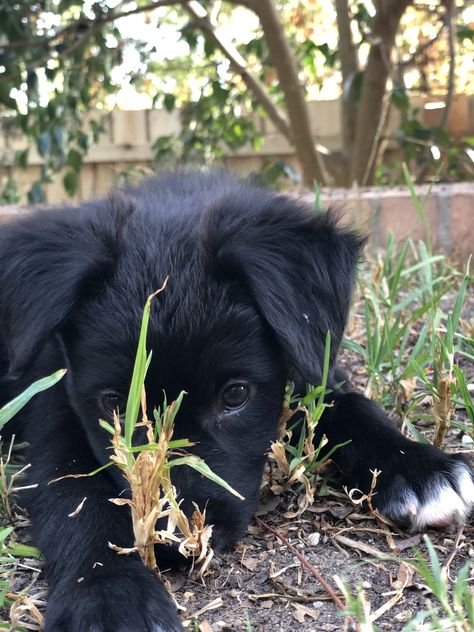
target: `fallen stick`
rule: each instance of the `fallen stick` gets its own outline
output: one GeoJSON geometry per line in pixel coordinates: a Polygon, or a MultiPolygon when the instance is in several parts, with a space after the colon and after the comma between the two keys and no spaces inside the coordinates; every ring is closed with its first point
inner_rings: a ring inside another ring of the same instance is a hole
{"type": "MultiPolygon", "coordinates": [[[[256,522],[265,529],[270,532],[278,538],[314,577],[321,585],[338,608],[343,611],[345,610],[345,606],[330,584],[326,581],[315,567],[290,543],[288,539],[281,534],[275,529],[269,525],[260,518],[256,517],[256,522]]],[[[349,623],[356,632],[360,632],[359,626],[355,623],[351,617],[348,618],[349,623]]]]}

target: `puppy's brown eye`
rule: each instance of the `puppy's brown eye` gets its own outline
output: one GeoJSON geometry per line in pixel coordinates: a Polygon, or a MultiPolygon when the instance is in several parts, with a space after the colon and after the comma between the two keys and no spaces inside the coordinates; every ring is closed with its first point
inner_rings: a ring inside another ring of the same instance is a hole
{"type": "Polygon", "coordinates": [[[126,401],[123,395],[115,391],[110,390],[105,392],[100,395],[99,400],[99,404],[102,410],[106,415],[113,416],[114,412],[118,411],[119,415],[124,413],[126,401]]]}
{"type": "Polygon", "coordinates": [[[227,410],[235,410],[245,405],[249,398],[250,394],[250,389],[247,384],[235,382],[227,385],[222,392],[222,403],[227,410]]]}

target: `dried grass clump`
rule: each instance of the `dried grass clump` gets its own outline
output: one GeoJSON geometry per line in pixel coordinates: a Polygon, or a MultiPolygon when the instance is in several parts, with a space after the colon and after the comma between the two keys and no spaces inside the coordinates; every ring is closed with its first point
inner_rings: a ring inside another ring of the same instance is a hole
{"type": "Polygon", "coordinates": [[[171,477],[171,468],[179,466],[191,467],[242,500],[242,496],[212,471],[200,457],[185,452],[186,448],[194,446],[188,439],[173,440],[174,422],[185,394],[183,390],[176,400],[168,405],[165,397],[162,413],[160,409],[154,411],[154,423],[148,418],[146,396],[144,384],[152,354],[146,351],[146,341],[151,304],[154,297],[166,288],[167,279],[161,288],[149,296],[144,309],[136,357],[125,413],[125,418],[122,424],[117,410],[114,416],[114,425],[100,419],[100,426],[111,434],[113,450],[109,463],[88,474],[68,475],[73,478],[93,475],[110,466],[119,466],[130,488],[130,498],[110,498],[115,505],[130,507],[134,537],[134,546],[126,549],[109,542],[111,548],[121,554],[139,553],[145,565],[159,573],[155,552],[155,545],[177,544],[182,556],[193,558],[193,565],[200,564],[200,577],[207,569],[213,554],[210,544],[212,525],[206,525],[205,509],[201,510],[196,504],[190,521],[182,510],[171,477]],[[135,430],[139,428],[146,428],[146,444],[134,445],[135,430]],[[164,527],[157,528],[158,524],[164,522],[164,527]],[[141,421],[137,421],[141,410],[141,421]]]}
{"type": "Polygon", "coordinates": [[[147,444],[139,447],[138,457],[130,460],[130,453],[125,443],[118,414],[114,418],[114,432],[112,440],[114,451],[111,459],[122,471],[129,484],[131,492],[131,499],[115,498],[109,500],[118,506],[130,506],[134,535],[134,548],[121,548],[109,542],[109,546],[120,554],[139,553],[145,565],[154,570],[158,570],[155,554],[155,545],[178,543],[180,552],[184,557],[193,557],[193,563],[200,565],[200,576],[204,574],[213,556],[210,540],[212,535],[212,525],[205,525],[205,513],[196,506],[190,522],[180,507],[176,491],[171,480],[171,467],[178,465],[188,465],[202,469],[206,468],[204,462],[194,455],[184,454],[179,448],[192,446],[188,440],[172,441],[174,418],[181,403],[184,393],[181,393],[177,401],[170,404],[156,422],[159,426],[158,438],[155,442],[155,431],[152,423],[147,416],[145,390],[142,391],[142,421],[135,426],[146,427],[147,444]],[[166,526],[162,529],[156,529],[158,520],[166,519],[166,526]]]}

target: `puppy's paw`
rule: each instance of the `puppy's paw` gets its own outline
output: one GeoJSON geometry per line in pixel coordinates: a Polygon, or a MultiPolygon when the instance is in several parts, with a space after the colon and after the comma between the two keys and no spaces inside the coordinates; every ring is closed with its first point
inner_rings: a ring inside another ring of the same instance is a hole
{"type": "Polygon", "coordinates": [[[373,503],[380,513],[406,528],[419,531],[427,527],[443,527],[452,524],[460,524],[466,521],[474,506],[474,484],[472,471],[467,462],[458,457],[448,455],[432,447],[413,443],[410,450],[400,452],[400,457],[394,460],[386,470],[382,470],[381,480],[376,485],[373,503]]]}
{"type": "Polygon", "coordinates": [[[49,596],[44,632],[184,632],[173,603],[164,586],[148,569],[138,563],[142,567],[132,564],[124,573],[122,568],[116,568],[117,572],[102,572],[79,582],[71,579],[63,580],[54,588],[49,596]]]}

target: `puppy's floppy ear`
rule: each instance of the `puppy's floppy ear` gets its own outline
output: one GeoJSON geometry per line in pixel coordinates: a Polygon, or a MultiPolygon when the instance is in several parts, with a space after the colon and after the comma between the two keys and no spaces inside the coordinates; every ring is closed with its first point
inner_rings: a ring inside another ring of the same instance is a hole
{"type": "Polygon", "coordinates": [[[123,226],[130,211],[130,204],[117,198],[106,202],[96,202],[77,208],[60,208],[38,211],[0,227],[0,334],[8,355],[12,373],[20,372],[26,368],[47,337],[59,330],[80,300],[94,291],[96,283],[112,270],[118,253],[123,226]]]}
{"type": "Polygon", "coordinates": [[[248,190],[244,188],[237,202],[225,200],[208,211],[203,227],[205,250],[217,273],[238,280],[246,285],[262,315],[267,321],[288,358],[290,363],[305,380],[320,385],[327,330],[331,332],[331,355],[333,360],[339,346],[348,315],[356,268],[363,240],[354,233],[337,227],[335,218],[329,213],[319,213],[288,197],[273,195],[262,190],[248,190]]]}

